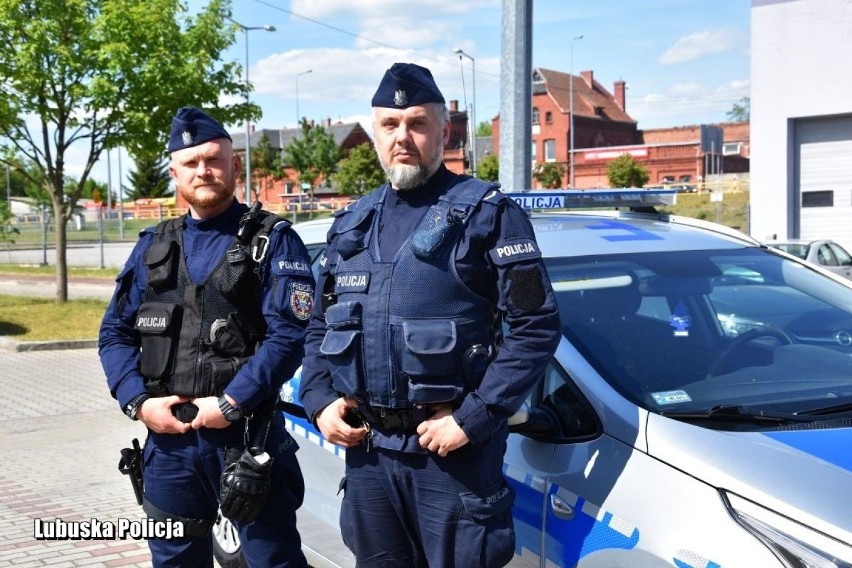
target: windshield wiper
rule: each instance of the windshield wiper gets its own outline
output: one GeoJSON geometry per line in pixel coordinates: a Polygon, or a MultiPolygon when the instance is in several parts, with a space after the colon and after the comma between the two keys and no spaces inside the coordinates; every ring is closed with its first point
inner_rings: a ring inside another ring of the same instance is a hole
{"type": "Polygon", "coordinates": [[[845,403],[819,408],[800,411],[793,414],[799,416],[821,416],[837,414],[843,414],[852,412],[852,402],[845,403]]]}
{"type": "Polygon", "coordinates": [[[718,405],[702,412],[661,412],[662,416],[680,420],[699,420],[729,422],[748,422],[760,424],[783,424],[801,422],[811,422],[812,418],[790,414],[759,410],[754,410],[748,407],[740,405],[718,405]]]}

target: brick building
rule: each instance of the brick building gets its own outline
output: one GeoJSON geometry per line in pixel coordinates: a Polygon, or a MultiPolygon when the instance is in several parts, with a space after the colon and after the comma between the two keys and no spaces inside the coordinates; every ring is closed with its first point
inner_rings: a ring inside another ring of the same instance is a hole
{"type": "MultiPolygon", "coordinates": [[[[571,80],[571,75],[538,67],[533,71],[532,90],[532,163],[556,162],[563,165],[564,173],[562,187],[570,187],[570,167],[571,89],[573,85],[574,135],[574,185],[578,188],[608,187],[607,168],[612,159],[627,153],[648,169],[650,183],[677,182],[694,183],[715,174],[748,172],[749,138],[749,123],[725,123],[714,125],[698,125],[658,129],[641,130],[626,110],[626,86],[623,80],[614,81],[612,94],[596,80],[592,70],[582,71],[571,80]]],[[[499,155],[499,116],[492,120],[493,152],[499,155]]],[[[534,179],[533,187],[540,187],[534,179]]]]}

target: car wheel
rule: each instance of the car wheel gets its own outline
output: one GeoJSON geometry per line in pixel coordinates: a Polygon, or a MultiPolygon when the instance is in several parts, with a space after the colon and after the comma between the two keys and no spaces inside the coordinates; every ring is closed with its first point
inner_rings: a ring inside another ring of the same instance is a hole
{"type": "Polygon", "coordinates": [[[213,551],[215,559],[222,568],[248,568],[241,552],[241,545],[236,528],[230,520],[218,513],[216,523],[212,526],[213,536],[213,551]]]}

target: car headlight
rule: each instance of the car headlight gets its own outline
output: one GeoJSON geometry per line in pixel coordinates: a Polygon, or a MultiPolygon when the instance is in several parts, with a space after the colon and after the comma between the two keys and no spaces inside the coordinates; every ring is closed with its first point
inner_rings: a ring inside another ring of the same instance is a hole
{"type": "Polygon", "coordinates": [[[771,549],[785,567],[794,568],[852,568],[852,546],[821,533],[795,521],[733,494],[723,492],[731,516],[742,526],[771,549]]]}

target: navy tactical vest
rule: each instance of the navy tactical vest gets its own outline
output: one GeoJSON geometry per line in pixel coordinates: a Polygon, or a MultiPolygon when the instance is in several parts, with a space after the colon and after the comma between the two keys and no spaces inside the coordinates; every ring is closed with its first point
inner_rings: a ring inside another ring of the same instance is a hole
{"type": "Polygon", "coordinates": [[[394,408],[410,408],[416,405],[459,400],[468,392],[476,388],[496,350],[496,334],[499,330],[498,315],[491,301],[471,291],[457,275],[454,261],[456,248],[473,211],[483,198],[497,187],[474,179],[465,179],[445,193],[425,214],[416,229],[402,245],[393,259],[380,259],[378,232],[385,192],[392,191],[388,186],[363,198],[337,222],[333,239],[329,278],[334,278],[335,301],[325,312],[327,331],[320,349],[329,362],[335,390],[375,406],[394,408]]]}
{"type": "Polygon", "coordinates": [[[176,395],[200,397],[207,396],[220,396],[240,368],[255,351],[268,329],[262,314],[257,267],[265,252],[269,230],[279,222],[290,223],[266,211],[252,210],[242,216],[237,235],[225,256],[203,283],[196,284],[191,281],[182,252],[184,216],[160,223],[154,230],[153,242],[146,252],[144,260],[148,269],[148,283],[144,301],[137,313],[136,328],[141,334],[140,370],[148,390],[154,396],[176,395]]]}

